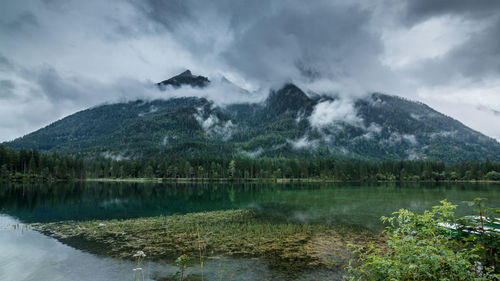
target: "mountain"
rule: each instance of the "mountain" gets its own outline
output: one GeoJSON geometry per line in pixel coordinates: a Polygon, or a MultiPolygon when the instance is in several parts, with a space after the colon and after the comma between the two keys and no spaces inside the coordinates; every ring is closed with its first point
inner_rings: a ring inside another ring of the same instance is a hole
{"type": "Polygon", "coordinates": [[[159,83],[157,83],[157,85],[161,90],[165,90],[167,86],[171,86],[175,88],[179,88],[179,87],[188,85],[189,86],[195,87],[202,88],[208,85],[210,82],[207,77],[201,76],[196,76],[192,74],[190,70],[186,70],[180,74],[169,79],[163,81],[159,83]]]}
{"type": "MultiPolygon", "coordinates": [[[[82,153],[92,156],[102,156],[115,159],[129,159],[159,157],[230,157],[236,155],[252,157],[331,157],[347,159],[382,160],[386,159],[439,160],[448,162],[488,160],[500,161],[500,145],[497,141],[471,129],[459,122],[436,111],[424,104],[393,96],[377,93],[361,98],[353,99],[337,96],[328,96],[305,92],[294,84],[287,84],[277,90],[271,90],[266,100],[258,103],[239,103],[221,106],[205,98],[186,97],[147,101],[139,100],[131,102],[102,105],[81,111],[25,136],[3,144],[13,148],[36,148],[43,152],[54,151],[66,153],[82,153]]],[[[210,82],[206,77],[193,75],[189,70],[157,84],[161,90],[168,91],[170,87],[207,87],[210,82]]]]}

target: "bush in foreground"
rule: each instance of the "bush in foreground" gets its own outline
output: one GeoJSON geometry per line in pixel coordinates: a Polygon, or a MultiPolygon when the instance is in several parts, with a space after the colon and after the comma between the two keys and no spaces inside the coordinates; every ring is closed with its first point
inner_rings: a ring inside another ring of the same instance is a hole
{"type": "MultiPolygon", "coordinates": [[[[471,236],[484,235],[479,229],[475,234],[464,235],[457,226],[454,216],[455,206],[443,199],[440,206],[435,206],[432,210],[419,214],[403,209],[393,213],[394,217],[382,217],[383,222],[390,224],[386,231],[388,237],[386,247],[382,249],[372,246],[365,248],[357,248],[358,260],[350,262],[348,269],[349,275],[346,280],[498,280],[499,275],[495,273],[494,265],[487,261],[493,258],[485,254],[486,245],[481,244],[481,239],[470,238],[471,236]]],[[[500,239],[500,235],[493,233],[487,233],[494,239],[500,239]]],[[[490,254],[499,251],[489,249],[490,254]]]]}

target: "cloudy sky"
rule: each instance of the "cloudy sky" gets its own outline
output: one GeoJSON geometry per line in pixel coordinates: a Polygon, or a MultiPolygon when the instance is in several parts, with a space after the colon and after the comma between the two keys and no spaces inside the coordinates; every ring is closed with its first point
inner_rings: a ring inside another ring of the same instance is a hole
{"type": "Polygon", "coordinates": [[[421,101],[479,131],[500,141],[500,0],[371,0],[261,1],[231,0],[210,1],[200,0],[85,0],[0,0],[0,142],[16,138],[79,110],[98,104],[147,96],[152,83],[166,79],[186,69],[210,77],[226,77],[239,86],[251,91],[263,91],[289,81],[319,87],[324,90],[359,96],[371,92],[382,92],[421,101]]]}

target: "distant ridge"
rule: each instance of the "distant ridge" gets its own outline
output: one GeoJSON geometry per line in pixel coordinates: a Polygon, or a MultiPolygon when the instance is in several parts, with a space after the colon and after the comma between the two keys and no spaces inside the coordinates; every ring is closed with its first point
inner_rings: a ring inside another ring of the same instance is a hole
{"type": "MultiPolygon", "coordinates": [[[[312,157],[344,159],[358,159],[378,161],[390,159],[397,160],[433,160],[449,162],[491,160],[500,162],[500,143],[436,111],[424,104],[393,96],[377,93],[351,101],[326,95],[308,94],[291,82],[276,90],[271,90],[266,100],[259,103],[238,103],[220,106],[205,98],[187,97],[102,105],[78,112],[21,138],[3,144],[13,148],[36,148],[42,151],[56,151],[66,153],[82,153],[92,157],[108,157],[122,159],[181,157],[232,157],[236,155],[244,157],[312,157]]],[[[189,70],[157,84],[163,90],[168,91],[168,86],[176,88],[186,86],[197,87],[203,90],[210,82],[207,77],[194,75],[189,70]]]]}

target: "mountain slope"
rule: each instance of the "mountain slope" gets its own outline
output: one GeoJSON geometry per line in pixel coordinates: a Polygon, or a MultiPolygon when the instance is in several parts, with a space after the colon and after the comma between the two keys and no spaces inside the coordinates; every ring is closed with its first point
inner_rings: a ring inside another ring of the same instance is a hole
{"type": "MultiPolygon", "coordinates": [[[[37,131],[5,144],[14,148],[37,148],[42,151],[78,152],[120,159],[148,157],[194,157],[203,156],[228,157],[237,154],[252,157],[266,156],[273,157],[331,157],[375,160],[392,159],[419,159],[440,160],[449,162],[482,160],[487,159],[500,161],[500,143],[477,132],[423,104],[384,94],[373,94],[367,97],[354,100],[338,97],[314,95],[309,95],[293,84],[286,84],[281,89],[271,92],[265,102],[233,104],[222,107],[204,98],[188,97],[164,100],[142,101],[104,105],[78,112],[37,131]]],[[[210,82],[206,77],[193,75],[188,71],[157,84],[161,88],[189,86],[202,88],[208,86],[210,82]]]]}

